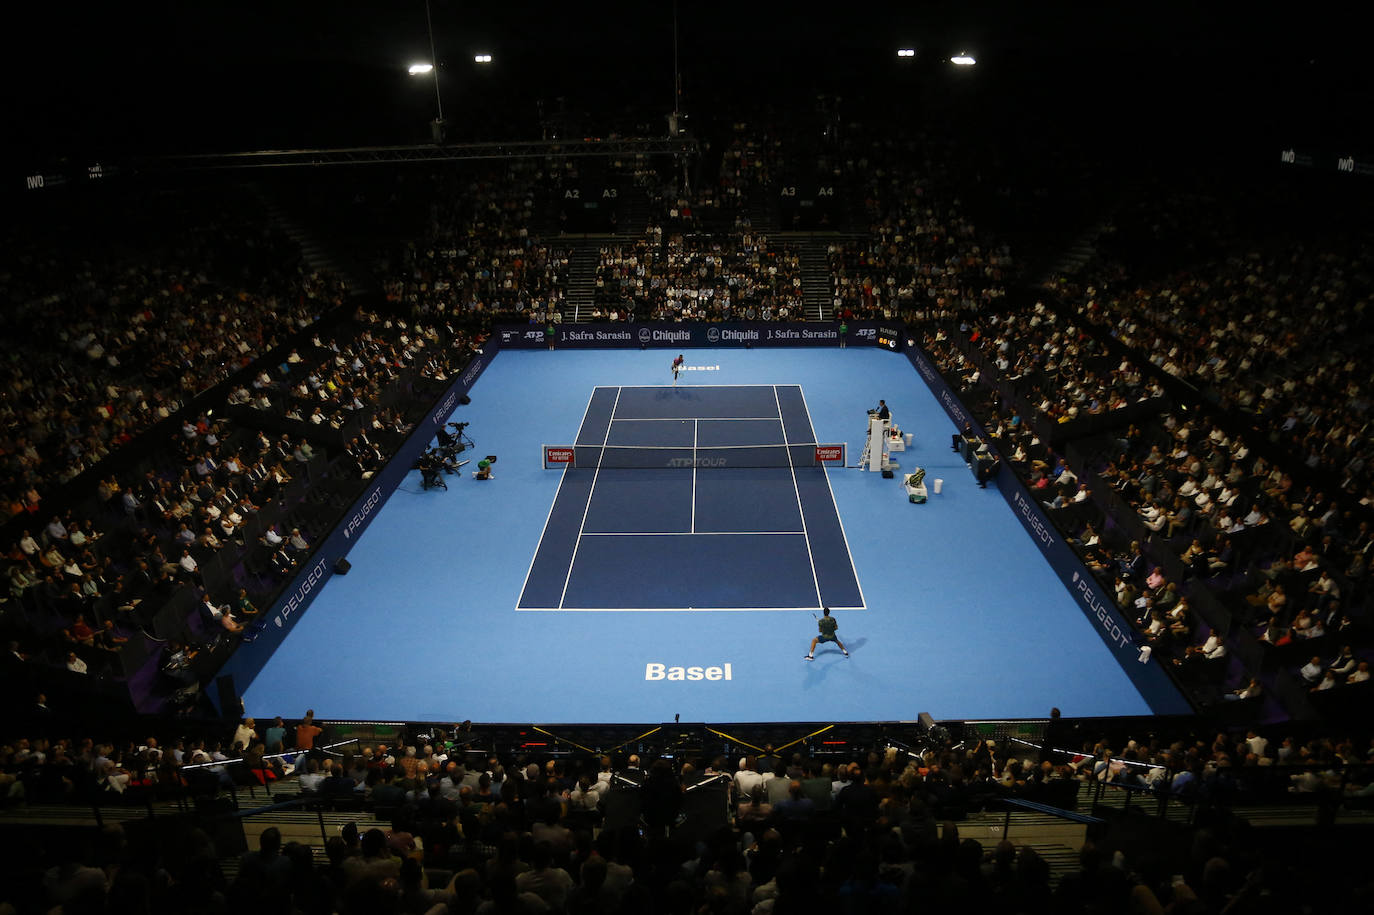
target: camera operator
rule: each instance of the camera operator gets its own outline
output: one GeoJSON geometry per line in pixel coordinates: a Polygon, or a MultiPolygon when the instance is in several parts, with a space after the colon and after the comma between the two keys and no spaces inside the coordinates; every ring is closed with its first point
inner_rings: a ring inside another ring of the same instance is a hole
{"type": "Polygon", "coordinates": [[[445,468],[445,460],[434,450],[430,450],[421,455],[416,464],[422,475],[422,488],[426,490],[437,487],[447,490],[447,486],[440,475],[445,468]]]}

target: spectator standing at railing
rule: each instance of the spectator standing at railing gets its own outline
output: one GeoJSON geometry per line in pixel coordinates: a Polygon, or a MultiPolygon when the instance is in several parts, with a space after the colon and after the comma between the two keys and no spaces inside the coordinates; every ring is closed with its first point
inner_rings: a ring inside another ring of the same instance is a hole
{"type": "Polygon", "coordinates": [[[241,752],[247,749],[258,740],[258,736],[255,721],[251,718],[245,718],[236,728],[231,739],[231,745],[239,747],[241,752]]]}
{"type": "Polygon", "coordinates": [[[323,733],[323,729],[315,723],[313,710],[307,710],[305,717],[295,729],[295,744],[297,749],[308,754],[314,755],[315,749],[315,740],[323,733]]]}
{"type": "Polygon", "coordinates": [[[264,742],[268,753],[276,754],[283,751],[286,729],[282,718],[279,716],[274,718],[273,723],[263,733],[264,742]]]}

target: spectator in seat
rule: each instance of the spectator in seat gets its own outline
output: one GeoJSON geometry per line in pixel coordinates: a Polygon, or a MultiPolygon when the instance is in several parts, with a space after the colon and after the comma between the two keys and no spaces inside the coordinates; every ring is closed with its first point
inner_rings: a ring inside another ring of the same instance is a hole
{"type": "Polygon", "coordinates": [[[96,633],[89,626],[86,622],[83,614],[78,613],[73,623],[64,633],[68,640],[87,647],[93,646],[96,633]]]}
{"type": "Polygon", "coordinates": [[[312,759],[306,763],[306,769],[298,778],[298,786],[303,794],[317,794],[326,776],[321,772],[319,761],[312,759]]]}
{"type": "Polygon", "coordinates": [[[217,605],[207,593],[202,605],[205,612],[212,622],[227,632],[236,634],[244,631],[244,626],[232,616],[227,605],[217,605]]]}
{"type": "Polygon", "coordinates": [[[334,799],[349,799],[353,797],[357,784],[355,780],[347,775],[341,763],[334,761],[327,761],[324,768],[327,774],[321,783],[318,790],[321,796],[334,799]]]}
{"type": "Polygon", "coordinates": [[[573,886],[572,877],[565,869],[555,866],[553,860],[553,847],[551,843],[542,841],[535,844],[531,860],[532,868],[515,876],[516,889],[520,893],[533,893],[543,900],[551,912],[564,912],[568,895],[573,886]]]}
{"type": "Polygon", "coordinates": [[[295,561],[287,551],[287,547],[283,544],[282,546],[273,551],[269,559],[269,564],[274,572],[279,576],[283,578],[289,577],[294,571],[296,567],[295,561]]]}
{"type": "Polygon", "coordinates": [[[1227,648],[1221,636],[1217,631],[1212,630],[1202,645],[1188,645],[1183,659],[1174,659],[1173,663],[1178,666],[1186,662],[1195,663],[1203,661],[1214,661],[1224,659],[1227,655],[1227,648]]]}
{"type": "Polygon", "coordinates": [[[735,797],[741,799],[751,797],[754,789],[763,785],[764,780],[762,774],[757,771],[755,759],[751,756],[741,757],[738,763],[738,769],[733,778],[733,785],[735,797]]]}
{"type": "Polygon", "coordinates": [[[1338,686],[1340,682],[1332,671],[1328,670],[1323,673],[1321,678],[1316,685],[1310,688],[1311,692],[1327,691],[1333,689],[1338,686]]]}
{"type": "Polygon", "coordinates": [[[243,618],[252,618],[258,615],[260,612],[248,597],[246,589],[241,588],[235,601],[232,609],[236,617],[243,618]]]}
{"type": "Polygon", "coordinates": [[[1307,588],[1308,595],[1307,606],[1314,610],[1319,611],[1325,608],[1327,604],[1340,598],[1340,589],[1328,571],[1323,568],[1315,580],[1307,588]]]}
{"type": "Polygon", "coordinates": [[[1355,671],[1359,663],[1350,645],[1345,645],[1341,650],[1339,654],[1330,664],[1328,668],[1340,679],[1345,680],[1355,671]]]}
{"type": "Polygon", "coordinates": [[[774,811],[781,820],[785,822],[791,821],[802,822],[808,821],[815,815],[815,802],[803,793],[803,788],[801,780],[793,779],[788,784],[787,789],[788,793],[786,799],[774,805],[774,811]]]}
{"type": "Polygon", "coordinates": [[[198,564],[188,549],[184,549],[181,556],[176,563],[178,570],[177,574],[190,581],[197,583],[200,581],[200,573],[198,564]]]}
{"type": "Polygon", "coordinates": [[[1263,694],[1262,686],[1258,679],[1251,678],[1248,682],[1235,690],[1224,694],[1224,699],[1233,701],[1258,698],[1263,694]]]}

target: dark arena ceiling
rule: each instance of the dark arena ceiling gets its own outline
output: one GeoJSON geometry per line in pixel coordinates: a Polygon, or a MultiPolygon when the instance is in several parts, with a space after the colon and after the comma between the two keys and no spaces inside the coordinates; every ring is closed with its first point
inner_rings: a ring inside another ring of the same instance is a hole
{"type": "MultiPolygon", "coordinates": [[[[814,108],[819,95],[839,96],[843,115],[944,116],[1021,119],[1031,129],[1103,132],[1103,140],[1196,146],[1243,133],[1299,134],[1359,147],[1369,92],[1345,12],[1301,4],[1231,6],[1180,2],[1144,5],[993,0],[879,3],[812,13],[795,4],[598,0],[577,4],[478,4],[430,0],[429,7],[449,135],[459,141],[538,139],[554,126],[570,135],[659,135],[674,104],[675,47],[681,106],[695,125],[714,119],[784,118],[814,108]],[[979,65],[957,73],[946,59],[965,49],[979,65]],[[915,49],[915,58],[898,59],[898,48],[915,49]],[[491,64],[475,64],[478,53],[492,54],[491,64]]],[[[407,75],[407,64],[430,59],[425,0],[160,3],[133,5],[27,5],[10,15],[8,159],[15,168],[39,168],[60,157],[92,159],[207,151],[426,143],[435,106],[434,81],[407,75]]]]}

